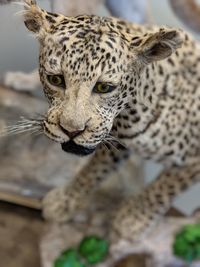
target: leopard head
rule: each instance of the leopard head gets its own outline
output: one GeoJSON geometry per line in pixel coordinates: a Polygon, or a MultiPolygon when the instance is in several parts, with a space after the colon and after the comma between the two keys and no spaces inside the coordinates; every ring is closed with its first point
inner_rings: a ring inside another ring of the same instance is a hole
{"type": "Polygon", "coordinates": [[[27,0],[25,6],[24,21],[26,26],[30,31],[34,32],[40,44],[39,71],[45,94],[49,102],[49,108],[44,123],[44,133],[51,139],[60,143],[65,151],[74,153],[80,155],[87,155],[93,152],[98,145],[106,139],[112,128],[115,117],[125,108],[130,99],[135,93],[136,85],[145,66],[155,61],[164,59],[170,55],[181,44],[181,40],[177,31],[173,30],[166,30],[161,29],[157,32],[145,34],[138,30],[130,31],[127,23],[115,18],[105,18],[94,16],[88,16],[66,17],[62,15],[49,13],[39,8],[36,4],[34,0],[27,0]]]}

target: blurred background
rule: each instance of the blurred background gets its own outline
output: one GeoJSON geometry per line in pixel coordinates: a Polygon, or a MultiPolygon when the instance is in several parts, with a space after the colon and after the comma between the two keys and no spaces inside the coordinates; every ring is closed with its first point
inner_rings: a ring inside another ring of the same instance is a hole
{"type": "MultiPolygon", "coordinates": [[[[44,137],[23,135],[19,137],[9,137],[0,139],[0,200],[29,207],[40,210],[40,201],[44,194],[53,187],[63,184],[67,181],[70,181],[86,161],[63,153],[58,144],[53,144],[44,137]]],[[[21,116],[29,115],[35,112],[44,112],[46,103],[43,98],[43,94],[41,88],[32,92],[17,92],[13,89],[8,88],[4,88],[3,84],[5,80],[5,73],[19,71],[28,73],[37,68],[38,62],[38,43],[25,28],[19,15],[15,14],[21,9],[16,4],[0,5],[0,78],[2,86],[0,89],[0,127],[11,123],[21,116]]],[[[113,182],[107,186],[116,187],[120,190],[122,186],[124,190],[131,191],[138,191],[147,183],[153,180],[161,170],[161,166],[150,161],[144,162],[134,155],[132,161],[122,170],[118,173],[113,175],[113,182]]],[[[191,27],[190,23],[186,19],[184,23],[180,18],[180,14],[174,12],[168,0],[148,0],[143,2],[147,5],[145,11],[141,16],[137,17],[138,21],[154,24],[165,25],[183,28],[189,31],[199,40],[200,35],[195,27],[191,27]]],[[[188,215],[200,207],[200,185],[196,185],[183,195],[178,198],[174,204],[181,212],[188,215]]],[[[115,0],[110,2],[107,6],[101,1],[96,1],[97,7],[95,11],[96,14],[108,16],[112,10],[114,15],[118,15],[118,10],[110,9],[115,0]]],[[[52,10],[52,1],[44,0],[37,0],[38,4],[42,7],[50,11],[52,10]]],[[[8,206],[2,206],[2,214],[0,210],[0,226],[3,217],[8,216],[9,220],[12,215],[7,213],[8,206]]],[[[31,215],[27,215],[27,226],[32,219],[31,215]]],[[[7,258],[8,266],[18,267],[16,265],[11,265],[7,258]]],[[[22,213],[24,211],[17,207],[17,212],[22,213]]],[[[128,11],[123,13],[130,19],[128,11]]],[[[182,0],[183,5],[188,1],[182,0]]],[[[0,233],[4,231],[0,227],[0,233]]],[[[195,2],[200,4],[200,0],[195,2]]],[[[35,223],[40,225],[40,221],[35,223]]],[[[0,262],[1,260],[1,251],[0,253],[0,262]]],[[[35,232],[31,235],[35,236],[35,232]]]]}

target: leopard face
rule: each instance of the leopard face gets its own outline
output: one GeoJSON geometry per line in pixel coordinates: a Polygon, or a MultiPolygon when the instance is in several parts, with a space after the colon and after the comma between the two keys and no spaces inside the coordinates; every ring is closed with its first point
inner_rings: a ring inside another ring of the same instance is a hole
{"type": "Polygon", "coordinates": [[[69,33],[69,39],[64,35],[59,36],[60,33],[59,26],[56,33],[46,37],[40,48],[40,75],[46,96],[49,100],[50,106],[44,125],[45,134],[52,139],[62,144],[63,149],[67,151],[76,153],[76,147],[78,154],[86,154],[92,152],[100,142],[102,142],[108,135],[112,127],[114,119],[123,108],[127,100],[127,85],[123,82],[130,71],[127,64],[129,56],[128,46],[124,48],[123,54],[119,47],[120,38],[116,35],[110,42],[110,37],[107,33],[89,32],[82,27],[77,27],[77,24],[72,22],[71,25],[73,33],[69,33]]]}

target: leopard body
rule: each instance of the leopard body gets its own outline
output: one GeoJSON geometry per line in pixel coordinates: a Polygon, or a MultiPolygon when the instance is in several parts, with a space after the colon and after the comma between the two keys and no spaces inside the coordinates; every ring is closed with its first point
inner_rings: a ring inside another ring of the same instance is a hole
{"type": "Polygon", "coordinates": [[[49,219],[64,221],[70,219],[76,211],[84,208],[84,199],[98,188],[99,184],[107,178],[111,172],[119,166],[119,162],[128,158],[132,149],[144,158],[152,159],[163,164],[164,170],[156,181],[145,189],[141,194],[124,201],[117,211],[112,214],[111,227],[111,238],[134,240],[142,234],[154,221],[165,213],[177,195],[199,180],[200,132],[200,70],[200,45],[190,35],[181,30],[164,27],[135,25],[115,18],[106,18],[91,16],[66,17],[62,15],[49,13],[39,8],[34,1],[26,0],[24,18],[27,28],[35,33],[40,43],[40,77],[50,106],[44,121],[44,133],[51,139],[60,143],[65,151],[82,155],[93,153],[91,160],[81,172],[74,179],[70,186],[56,189],[49,193],[44,200],[44,215],[49,219]],[[92,90],[98,82],[110,85],[115,88],[112,92],[101,94],[96,93],[92,90]],[[60,87],[52,86],[46,78],[50,75],[62,75],[64,79],[64,86],[60,87]]]}

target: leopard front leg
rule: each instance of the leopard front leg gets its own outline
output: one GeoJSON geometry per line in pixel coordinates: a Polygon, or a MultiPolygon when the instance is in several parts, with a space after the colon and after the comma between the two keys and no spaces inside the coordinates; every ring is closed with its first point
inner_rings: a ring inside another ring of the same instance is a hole
{"type": "Polygon", "coordinates": [[[86,201],[95,189],[97,189],[100,183],[107,179],[110,173],[120,165],[119,162],[128,159],[130,154],[128,150],[123,147],[122,145],[118,145],[117,148],[109,145],[105,146],[101,145],[97,150],[91,160],[75,178],[70,185],[55,189],[49,192],[43,201],[43,214],[46,219],[55,221],[60,222],[64,222],[74,217],[74,216],[78,211],[83,210],[87,201],[86,201]]]}
{"type": "MultiPolygon", "coordinates": [[[[199,161],[198,163],[191,165],[183,167],[175,167],[168,171],[164,171],[156,181],[151,184],[139,195],[125,200],[114,215],[111,227],[111,240],[116,248],[121,241],[126,241],[130,244],[136,243],[134,241],[142,240],[149,232],[152,228],[158,221],[167,211],[170,207],[174,198],[184,191],[188,189],[192,185],[200,180],[200,166],[199,161]]],[[[122,251],[122,250],[119,246],[119,250],[122,251]]]]}

